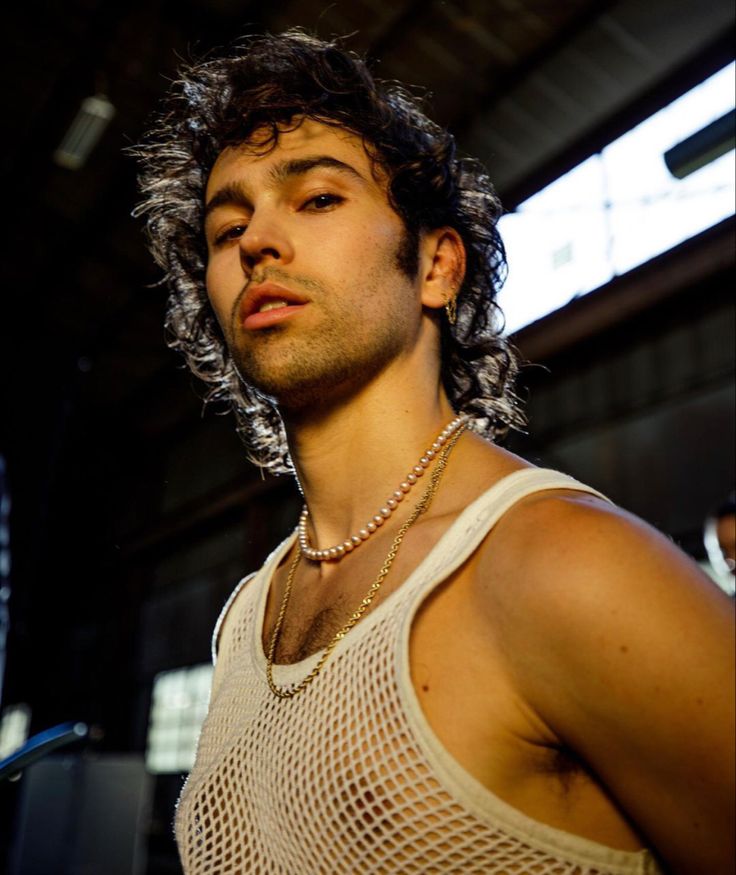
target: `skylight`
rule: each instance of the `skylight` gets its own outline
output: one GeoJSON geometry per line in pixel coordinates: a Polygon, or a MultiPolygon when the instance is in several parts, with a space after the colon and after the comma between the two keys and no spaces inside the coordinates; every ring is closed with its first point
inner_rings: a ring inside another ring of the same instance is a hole
{"type": "Polygon", "coordinates": [[[498,299],[511,333],[559,308],[702,231],[734,213],[735,170],[733,149],[683,178],[677,180],[665,166],[664,155],[670,148],[734,109],[734,64],[730,64],[558,179],[502,218],[498,226],[507,250],[510,275],[498,299]]]}

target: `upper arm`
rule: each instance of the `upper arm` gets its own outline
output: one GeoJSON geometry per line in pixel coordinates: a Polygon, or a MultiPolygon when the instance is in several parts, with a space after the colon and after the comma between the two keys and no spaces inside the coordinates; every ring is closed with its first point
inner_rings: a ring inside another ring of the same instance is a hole
{"type": "Polygon", "coordinates": [[[553,733],[584,759],[665,862],[677,873],[732,872],[734,803],[734,677],[733,620],[730,600],[677,548],[643,522],[590,498],[546,497],[530,507],[507,526],[507,543],[517,545],[513,583],[497,608],[506,647],[523,696],[553,733]]]}

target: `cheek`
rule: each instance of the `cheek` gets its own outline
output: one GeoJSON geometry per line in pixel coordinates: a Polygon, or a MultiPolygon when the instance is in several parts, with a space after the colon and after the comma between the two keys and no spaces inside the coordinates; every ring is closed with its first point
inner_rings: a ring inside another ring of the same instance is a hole
{"type": "Polygon", "coordinates": [[[357,276],[362,277],[363,282],[377,280],[380,276],[382,282],[392,282],[397,266],[397,254],[400,238],[389,229],[369,227],[364,232],[354,236],[343,248],[341,254],[334,257],[334,263],[340,266],[340,273],[351,274],[354,281],[357,276]]]}

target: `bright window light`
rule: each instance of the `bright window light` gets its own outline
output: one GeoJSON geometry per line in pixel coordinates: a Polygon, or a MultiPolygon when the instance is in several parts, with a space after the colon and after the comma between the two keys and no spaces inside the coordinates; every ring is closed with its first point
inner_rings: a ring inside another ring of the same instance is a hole
{"type": "Polygon", "coordinates": [[[664,162],[664,152],[734,108],[734,65],[729,65],[518,206],[516,212],[505,215],[498,224],[509,259],[509,277],[498,299],[511,333],[559,308],[702,231],[734,213],[735,171],[733,149],[680,180],[671,175],[664,162]]]}
{"type": "Polygon", "coordinates": [[[31,716],[31,711],[29,706],[25,704],[17,704],[6,707],[3,711],[0,721],[0,760],[9,756],[24,745],[28,738],[31,716]]]}
{"type": "Polygon", "coordinates": [[[194,763],[197,742],[208,707],[213,667],[208,663],[193,667],[161,673],[155,677],[154,682],[146,758],[147,770],[152,773],[177,773],[190,771],[194,763]]]}

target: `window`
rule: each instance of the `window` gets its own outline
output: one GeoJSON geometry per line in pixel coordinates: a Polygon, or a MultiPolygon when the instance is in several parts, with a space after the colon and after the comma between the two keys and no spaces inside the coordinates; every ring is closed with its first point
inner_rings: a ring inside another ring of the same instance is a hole
{"type": "Polygon", "coordinates": [[[209,663],[193,667],[165,672],[156,676],[154,681],[146,758],[147,769],[153,773],[172,773],[190,771],[193,765],[201,726],[207,711],[212,677],[212,667],[209,663]]]}
{"type": "Polygon", "coordinates": [[[31,711],[29,706],[25,704],[16,704],[5,708],[0,719],[0,759],[6,758],[24,745],[28,738],[31,716],[31,711]]]}
{"type": "Polygon", "coordinates": [[[682,178],[675,178],[666,167],[664,156],[669,149],[734,109],[734,64],[729,65],[546,187],[501,219],[499,226],[509,259],[509,278],[498,299],[507,319],[507,330],[511,333],[559,308],[702,231],[734,213],[733,124],[724,119],[727,132],[730,126],[730,150],[682,178]]]}

